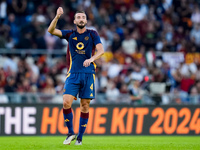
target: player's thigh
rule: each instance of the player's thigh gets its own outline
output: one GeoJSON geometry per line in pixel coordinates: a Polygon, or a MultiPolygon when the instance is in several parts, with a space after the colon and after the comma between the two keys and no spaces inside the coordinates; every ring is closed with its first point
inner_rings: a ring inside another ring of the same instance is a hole
{"type": "Polygon", "coordinates": [[[95,75],[93,74],[86,74],[84,81],[84,84],[82,85],[82,89],[81,87],[79,94],[79,97],[83,99],[94,99],[95,97],[95,75]]]}
{"type": "Polygon", "coordinates": [[[80,106],[81,112],[88,113],[89,112],[89,108],[91,99],[81,99],[80,104],[80,106]]]}
{"type": "Polygon", "coordinates": [[[80,87],[79,79],[77,75],[76,74],[72,74],[66,78],[63,91],[63,95],[68,94],[68,95],[72,95],[72,96],[76,97],[79,91],[80,87]]]}

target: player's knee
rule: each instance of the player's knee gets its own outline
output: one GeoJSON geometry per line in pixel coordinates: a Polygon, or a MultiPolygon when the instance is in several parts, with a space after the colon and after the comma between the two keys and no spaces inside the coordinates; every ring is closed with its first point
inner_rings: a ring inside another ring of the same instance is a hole
{"type": "Polygon", "coordinates": [[[89,107],[82,107],[81,112],[86,113],[89,111],[89,107]]]}
{"type": "Polygon", "coordinates": [[[89,110],[89,103],[82,103],[81,110],[81,112],[87,113],[89,110]]]}
{"type": "Polygon", "coordinates": [[[71,104],[69,100],[65,99],[63,99],[63,108],[67,109],[70,108],[71,108],[71,104]]]}

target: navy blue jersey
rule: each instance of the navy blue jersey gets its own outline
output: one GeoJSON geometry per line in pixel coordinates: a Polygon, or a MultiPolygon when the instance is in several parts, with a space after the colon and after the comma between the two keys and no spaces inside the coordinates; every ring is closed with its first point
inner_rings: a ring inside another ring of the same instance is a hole
{"type": "Polygon", "coordinates": [[[95,69],[96,67],[95,63],[91,63],[90,66],[86,67],[83,66],[83,62],[87,59],[91,58],[95,51],[95,46],[100,43],[101,43],[100,38],[97,32],[93,30],[86,29],[86,30],[84,33],[80,34],[75,30],[61,30],[62,34],[62,37],[60,38],[66,39],[68,42],[67,59],[68,73],[95,73],[95,69]]]}

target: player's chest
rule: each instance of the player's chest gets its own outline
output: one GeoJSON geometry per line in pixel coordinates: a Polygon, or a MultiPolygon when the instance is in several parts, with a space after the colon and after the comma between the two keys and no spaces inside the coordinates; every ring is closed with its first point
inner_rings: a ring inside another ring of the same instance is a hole
{"type": "Polygon", "coordinates": [[[83,54],[90,53],[91,49],[92,41],[91,36],[88,34],[76,35],[78,34],[73,34],[70,39],[70,43],[71,53],[74,54],[81,54],[81,55],[83,54]]]}
{"type": "Polygon", "coordinates": [[[74,46],[80,48],[80,47],[84,47],[92,42],[92,40],[90,34],[80,34],[82,35],[76,34],[72,34],[70,40],[71,38],[70,43],[74,46]]]}

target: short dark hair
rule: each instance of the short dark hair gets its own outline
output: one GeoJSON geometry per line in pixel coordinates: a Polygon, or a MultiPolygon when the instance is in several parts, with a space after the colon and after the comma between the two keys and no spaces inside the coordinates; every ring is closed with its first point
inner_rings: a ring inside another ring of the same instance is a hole
{"type": "Polygon", "coordinates": [[[86,15],[85,11],[81,11],[80,10],[76,11],[76,13],[74,15],[74,20],[77,13],[82,13],[86,15]]]}

